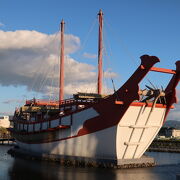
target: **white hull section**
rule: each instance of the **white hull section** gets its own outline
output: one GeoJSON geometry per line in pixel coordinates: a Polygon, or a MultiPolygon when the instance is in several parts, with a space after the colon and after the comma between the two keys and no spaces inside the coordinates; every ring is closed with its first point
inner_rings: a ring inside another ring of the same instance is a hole
{"type": "Polygon", "coordinates": [[[166,109],[164,108],[156,108],[152,109],[152,107],[138,106],[139,107],[132,106],[130,107],[129,107],[127,111],[121,120],[118,125],[117,131],[116,146],[117,144],[116,150],[117,148],[117,159],[125,159],[140,158],[149,146],[156,136],[163,124],[166,109]]]}
{"type": "MultiPolygon", "coordinates": [[[[17,141],[17,144],[23,149],[34,152],[52,154],[72,156],[93,158],[116,159],[125,159],[140,158],[146,150],[153,140],[157,134],[163,123],[166,108],[154,108],[152,111],[152,107],[138,106],[130,106],[118,124],[118,125],[99,131],[92,133],[67,139],[52,142],[36,144],[28,144],[17,141]]],[[[86,120],[100,115],[92,108],[87,109],[87,110],[77,113],[73,116],[71,128],[66,130],[59,130],[59,138],[69,137],[77,135],[77,133],[83,126],[83,124],[86,120]]],[[[69,120],[64,119],[63,124],[69,120]]]]}
{"type": "Polygon", "coordinates": [[[18,142],[17,142],[20,147],[26,150],[34,152],[43,153],[54,154],[72,156],[84,157],[95,158],[108,158],[115,159],[116,157],[116,132],[117,126],[116,126],[100,131],[90,134],[69,139],[60,141],[47,143],[37,144],[29,144],[18,142]]]}

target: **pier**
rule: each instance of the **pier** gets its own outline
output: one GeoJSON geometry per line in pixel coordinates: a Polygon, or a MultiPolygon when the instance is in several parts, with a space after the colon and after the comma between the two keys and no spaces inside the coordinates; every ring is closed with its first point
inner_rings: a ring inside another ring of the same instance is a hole
{"type": "Polygon", "coordinates": [[[0,145],[13,145],[15,143],[15,139],[13,138],[0,138],[0,145]]]}
{"type": "Polygon", "coordinates": [[[15,143],[15,139],[12,137],[11,136],[9,133],[4,133],[2,134],[1,132],[0,137],[0,145],[13,145],[15,143]]]}
{"type": "Polygon", "coordinates": [[[180,140],[168,139],[158,139],[154,140],[148,149],[148,151],[164,152],[180,153],[180,140]]]}
{"type": "Polygon", "coordinates": [[[23,150],[17,146],[8,150],[8,154],[9,154],[14,157],[18,157],[30,160],[34,160],[47,161],[56,162],[61,165],[65,167],[70,167],[68,166],[77,167],[86,167],[103,168],[122,169],[136,168],[151,167],[155,166],[157,164],[156,163],[153,157],[151,157],[144,155],[141,158],[137,159],[111,159],[90,158],[81,157],[69,156],[60,155],[41,153],[36,153],[29,151],[23,150]]]}

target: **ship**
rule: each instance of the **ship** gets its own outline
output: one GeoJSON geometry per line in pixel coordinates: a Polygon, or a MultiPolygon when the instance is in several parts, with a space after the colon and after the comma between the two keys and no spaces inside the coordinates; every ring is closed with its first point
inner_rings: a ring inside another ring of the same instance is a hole
{"type": "Polygon", "coordinates": [[[157,56],[143,55],[140,58],[141,62],[130,78],[118,89],[111,94],[107,95],[102,95],[102,52],[103,46],[102,42],[103,16],[102,10],[98,12],[99,28],[98,51],[98,74],[97,93],[89,93],[79,92],[73,95],[73,98],[68,99],[64,99],[64,22],[62,19],[60,37],[61,35],[60,75],[59,100],[57,101],[34,99],[26,100],[25,105],[15,110],[13,121],[13,127],[9,129],[12,135],[15,139],[18,147],[25,152],[35,154],[44,154],[59,157],[89,159],[99,159],[104,162],[107,160],[115,162],[137,160],[141,159],[142,156],[156,136],[164,123],[170,110],[174,108],[174,103],[177,103],[176,88],[179,82],[180,76],[180,61],[176,61],[176,70],[154,67],[156,63],[161,62],[157,56]],[[139,84],[146,76],[151,71],[162,73],[167,73],[173,75],[164,90],[148,86],[142,91],[139,84]]]}

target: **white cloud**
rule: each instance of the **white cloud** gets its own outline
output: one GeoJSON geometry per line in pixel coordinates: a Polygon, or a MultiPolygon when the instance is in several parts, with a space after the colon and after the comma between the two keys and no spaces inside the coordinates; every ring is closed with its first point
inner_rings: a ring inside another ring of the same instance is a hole
{"type": "Polygon", "coordinates": [[[25,100],[13,99],[9,99],[2,102],[2,103],[6,104],[19,103],[23,103],[24,101],[25,100]]]}
{"type": "Polygon", "coordinates": [[[3,27],[4,25],[4,24],[0,22],[0,27],[3,27]]]}
{"type": "Polygon", "coordinates": [[[13,115],[15,113],[13,111],[9,111],[3,112],[0,111],[0,116],[4,116],[13,115]]]}
{"type": "Polygon", "coordinates": [[[170,120],[179,120],[180,122],[180,91],[178,88],[177,94],[178,100],[178,104],[175,104],[175,109],[173,109],[171,110],[167,119],[170,120]]]}
{"type": "Polygon", "coordinates": [[[109,69],[108,70],[104,72],[104,77],[107,78],[113,78],[117,77],[117,74],[113,72],[109,69]]]}
{"type": "MultiPolygon", "coordinates": [[[[35,31],[22,30],[14,31],[9,31],[7,32],[0,30],[0,84],[4,86],[10,86],[8,85],[19,86],[26,86],[28,90],[32,90],[38,92],[42,92],[45,94],[50,94],[51,87],[53,87],[54,91],[57,92],[59,71],[58,72],[59,62],[59,34],[53,34],[49,35],[35,31]]],[[[97,77],[94,66],[79,62],[72,58],[71,58],[70,54],[78,50],[80,46],[80,39],[73,35],[65,34],[65,52],[66,56],[65,61],[65,94],[71,94],[77,91],[89,91],[89,93],[92,89],[95,93],[96,87],[96,81],[97,77]]],[[[105,77],[108,78],[110,74],[114,76],[114,74],[109,72],[105,72],[105,77]]]]}
{"type": "MultiPolygon", "coordinates": [[[[39,51],[41,51],[46,54],[49,53],[57,53],[58,50],[59,52],[59,39],[60,35],[59,34],[55,34],[49,35],[35,31],[22,30],[12,31],[7,31],[7,32],[0,30],[0,50],[9,50],[7,49],[16,50],[31,50],[37,53],[39,51]]],[[[78,37],[71,35],[65,35],[65,50],[66,54],[72,53],[78,49],[80,45],[80,41],[78,37]]]]}
{"type": "Polygon", "coordinates": [[[93,59],[97,58],[97,54],[95,54],[85,53],[87,52],[83,53],[83,56],[86,58],[93,59]]]}

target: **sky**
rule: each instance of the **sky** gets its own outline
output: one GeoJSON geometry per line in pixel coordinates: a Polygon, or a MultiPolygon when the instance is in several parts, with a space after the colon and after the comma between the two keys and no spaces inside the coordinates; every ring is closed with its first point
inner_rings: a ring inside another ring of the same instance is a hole
{"type": "MultiPolygon", "coordinates": [[[[179,21],[180,17],[180,0],[174,0],[105,0],[33,0],[29,1],[19,0],[14,1],[8,0],[0,0],[0,100],[0,115],[6,115],[13,114],[15,107],[21,106],[25,100],[33,97],[42,98],[57,98],[58,74],[59,60],[59,28],[61,20],[64,19],[65,23],[65,93],[67,98],[72,94],[80,91],[89,92],[96,92],[97,66],[98,20],[97,15],[99,10],[102,9],[104,16],[103,51],[104,93],[111,93],[113,88],[111,81],[113,77],[116,89],[120,87],[131,75],[140,63],[139,57],[145,54],[154,55],[160,58],[161,62],[156,65],[158,67],[175,69],[175,62],[180,59],[180,25],[179,21]]],[[[144,88],[146,84],[150,85],[149,80],[158,88],[162,86],[165,88],[171,76],[157,73],[150,73],[141,84],[140,87],[144,88]]],[[[180,104],[177,104],[168,117],[171,120],[180,120],[180,104]]],[[[177,94],[180,99],[180,87],[178,86],[177,94]]]]}

